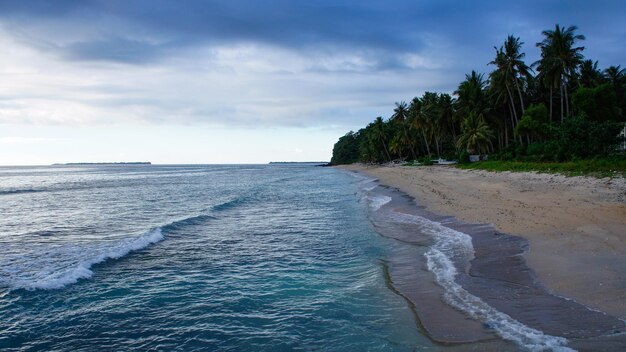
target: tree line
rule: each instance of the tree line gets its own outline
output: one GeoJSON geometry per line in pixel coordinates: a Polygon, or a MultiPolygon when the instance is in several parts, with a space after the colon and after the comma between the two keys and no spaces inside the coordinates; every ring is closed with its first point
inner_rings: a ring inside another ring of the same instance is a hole
{"type": "Polygon", "coordinates": [[[429,161],[436,158],[467,160],[469,154],[490,154],[490,159],[538,161],[561,161],[605,156],[617,152],[618,135],[626,120],[625,111],[626,70],[617,65],[601,70],[597,62],[583,57],[585,36],[577,33],[577,26],[562,27],[557,24],[554,29],[542,31],[543,40],[535,45],[541,52],[539,60],[529,65],[524,62],[523,41],[510,34],[501,46],[494,47],[494,59],[487,64],[494,69],[486,76],[475,71],[468,73],[453,94],[433,92],[426,92],[408,102],[397,102],[389,119],[379,117],[357,132],[352,131],[340,138],[333,148],[332,165],[359,162],[381,163],[399,159],[429,161]]]}

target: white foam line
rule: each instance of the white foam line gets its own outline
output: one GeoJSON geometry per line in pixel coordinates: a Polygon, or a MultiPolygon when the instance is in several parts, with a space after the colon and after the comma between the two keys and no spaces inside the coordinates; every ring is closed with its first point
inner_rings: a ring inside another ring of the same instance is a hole
{"type": "Polygon", "coordinates": [[[382,195],[379,195],[375,196],[367,196],[366,199],[368,200],[370,207],[372,211],[376,211],[378,210],[384,205],[388,203],[392,200],[392,198],[387,196],[382,195]]]}
{"type": "Polygon", "coordinates": [[[68,285],[76,283],[78,280],[88,278],[93,275],[92,266],[110,259],[118,259],[134,251],[142,249],[154,243],[161,241],[164,237],[159,227],[147,232],[139,237],[122,241],[112,246],[95,256],[81,261],[74,266],[60,272],[55,272],[43,278],[34,280],[16,280],[10,284],[12,289],[25,289],[29,290],[42,289],[58,289],[68,285]]]}
{"type": "Polygon", "coordinates": [[[492,307],[478,297],[471,294],[455,281],[457,271],[450,257],[455,256],[461,256],[470,261],[474,255],[474,249],[469,235],[444,226],[441,223],[429,220],[423,217],[393,212],[389,215],[397,221],[419,225],[421,232],[434,238],[436,244],[425,254],[428,269],[433,273],[439,285],[444,288],[444,300],[453,307],[486,324],[504,339],[512,341],[531,351],[555,351],[562,352],[575,350],[565,346],[568,342],[566,338],[544,334],[538,330],[529,327],[492,307]]]}
{"type": "Polygon", "coordinates": [[[473,318],[485,323],[504,339],[512,341],[523,347],[533,351],[575,351],[566,346],[568,340],[562,337],[548,335],[538,330],[529,327],[490,306],[478,297],[471,294],[454,281],[457,272],[451,260],[437,249],[434,248],[425,253],[428,269],[435,274],[436,281],[444,288],[444,299],[447,303],[464,312],[473,318]]]}

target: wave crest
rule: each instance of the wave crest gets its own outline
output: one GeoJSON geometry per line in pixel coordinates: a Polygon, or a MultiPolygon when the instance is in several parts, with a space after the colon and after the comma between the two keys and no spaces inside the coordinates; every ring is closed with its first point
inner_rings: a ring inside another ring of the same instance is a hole
{"type": "Polygon", "coordinates": [[[89,256],[61,270],[54,271],[48,274],[40,275],[26,275],[26,278],[21,272],[9,272],[9,268],[4,268],[2,275],[2,283],[7,285],[11,289],[24,289],[28,290],[45,289],[59,289],[68,285],[76,283],[78,280],[88,278],[93,275],[92,266],[110,259],[118,259],[124,257],[130,253],[147,247],[164,239],[161,228],[155,228],[138,237],[129,239],[123,240],[96,252],[89,256]]]}
{"type": "Polygon", "coordinates": [[[434,274],[436,282],[444,289],[444,301],[458,310],[483,323],[504,339],[514,342],[526,349],[533,351],[574,351],[566,346],[568,340],[562,337],[549,335],[528,326],[499,311],[466,290],[456,281],[457,269],[453,262],[455,258],[462,261],[470,261],[474,256],[474,250],[471,235],[449,228],[438,222],[427,219],[423,217],[409,214],[394,213],[393,216],[396,221],[414,224],[418,226],[420,232],[433,238],[435,242],[429,251],[424,254],[428,270],[434,274]]]}

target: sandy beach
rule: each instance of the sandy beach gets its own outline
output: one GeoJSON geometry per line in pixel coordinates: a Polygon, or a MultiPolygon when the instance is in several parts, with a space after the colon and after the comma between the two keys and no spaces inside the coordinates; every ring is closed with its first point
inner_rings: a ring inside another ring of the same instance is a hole
{"type": "Polygon", "coordinates": [[[379,180],[381,184],[395,187],[412,196],[434,213],[453,216],[464,222],[493,224],[498,231],[521,236],[528,240],[530,244],[527,261],[543,283],[555,294],[570,298],[582,304],[626,320],[626,220],[626,179],[599,179],[587,177],[567,177],[559,175],[527,173],[491,172],[459,169],[445,166],[397,167],[350,165],[346,169],[362,172],[379,180]]]}

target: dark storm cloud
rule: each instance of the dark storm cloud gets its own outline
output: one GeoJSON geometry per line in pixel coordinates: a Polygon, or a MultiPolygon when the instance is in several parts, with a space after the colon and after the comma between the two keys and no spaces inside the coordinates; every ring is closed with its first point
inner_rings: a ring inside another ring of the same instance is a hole
{"type": "MultiPolygon", "coordinates": [[[[405,14],[376,5],[338,5],[333,2],[299,3],[288,1],[212,1],[165,1],[41,2],[10,2],[0,2],[0,16],[18,27],[38,26],[35,20],[64,22],[72,31],[87,27],[92,31],[98,32],[96,36],[66,45],[59,43],[56,48],[69,58],[89,60],[108,60],[134,63],[172,54],[177,50],[198,45],[245,43],[261,43],[303,50],[321,47],[336,50],[349,50],[353,48],[373,48],[388,51],[406,50],[411,51],[418,49],[421,45],[419,37],[407,31],[405,14]]],[[[63,38],[54,38],[44,31],[35,33],[51,42],[62,42],[63,38]]]]}
{"type": "MultiPolygon", "coordinates": [[[[464,63],[492,55],[492,46],[500,43],[507,34],[533,34],[532,38],[522,38],[526,43],[526,50],[534,50],[535,40],[539,39],[541,30],[552,27],[557,22],[563,25],[578,24],[582,33],[601,36],[605,40],[619,43],[626,39],[623,27],[626,19],[623,1],[593,2],[580,1],[530,2],[439,1],[426,2],[418,1],[258,1],[169,1],[157,0],[135,1],[24,1],[0,1],[0,18],[18,27],[37,26],[37,20],[46,22],[57,21],[64,23],[67,31],[89,30],[92,35],[69,43],[64,43],[62,31],[49,33],[42,29],[31,34],[57,44],[54,48],[66,57],[75,60],[101,60],[134,63],[150,62],[198,45],[209,45],[241,43],[262,43],[306,52],[311,50],[352,51],[368,50],[379,54],[379,64],[372,69],[390,69],[403,68],[404,64],[391,56],[395,54],[423,52],[440,41],[445,41],[449,51],[465,55],[464,63]],[[477,56],[472,51],[481,52],[477,56]]],[[[614,61],[624,58],[613,51],[598,49],[598,54],[607,55],[607,60],[614,61]]],[[[483,66],[485,62],[475,62],[475,66],[483,66]]]]}
{"type": "Polygon", "coordinates": [[[626,8],[621,1],[528,1],[524,2],[480,1],[293,1],[227,0],[209,1],[187,0],[26,1],[0,0],[0,50],[6,66],[13,62],[16,74],[0,88],[0,99],[12,102],[10,106],[0,106],[0,121],[73,122],[122,120],[187,123],[203,122],[242,126],[361,126],[379,114],[387,118],[395,101],[407,100],[428,90],[453,92],[466,73],[475,70],[485,73],[491,69],[487,64],[494,56],[494,46],[499,46],[510,33],[521,37],[528,65],[539,58],[535,43],[541,40],[541,30],[575,24],[586,37],[584,56],[598,61],[601,69],[611,65],[626,65],[626,8]]]}

